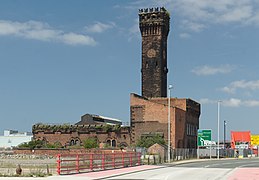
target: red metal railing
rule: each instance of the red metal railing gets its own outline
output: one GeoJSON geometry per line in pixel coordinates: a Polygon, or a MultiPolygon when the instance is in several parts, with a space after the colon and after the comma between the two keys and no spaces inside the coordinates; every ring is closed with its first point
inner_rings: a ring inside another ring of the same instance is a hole
{"type": "Polygon", "coordinates": [[[57,172],[59,175],[62,174],[68,174],[86,172],[101,170],[120,168],[132,166],[136,166],[141,164],[141,155],[140,153],[132,152],[120,152],[122,153],[115,152],[117,153],[99,154],[90,153],[88,154],[72,154],[74,155],[69,154],[65,155],[66,154],[58,154],[57,157],[57,172]]]}

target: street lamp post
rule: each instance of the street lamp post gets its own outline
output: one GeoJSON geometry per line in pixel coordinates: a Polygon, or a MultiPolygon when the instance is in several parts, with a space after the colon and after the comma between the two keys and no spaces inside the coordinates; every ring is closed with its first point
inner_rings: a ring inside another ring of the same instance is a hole
{"type": "Polygon", "coordinates": [[[171,139],[170,141],[171,137],[170,139],[171,134],[170,119],[170,101],[171,89],[173,88],[172,85],[169,85],[168,88],[168,163],[170,163],[170,158],[171,160],[170,156],[170,152],[171,146],[170,148],[170,143],[171,139]]]}
{"type": "Polygon", "coordinates": [[[219,128],[220,120],[220,102],[221,102],[219,99],[218,104],[218,121],[217,119],[218,127],[217,140],[217,159],[219,159],[219,130],[220,126],[219,128]]]}
{"type": "Polygon", "coordinates": [[[227,123],[225,119],[224,122],[224,135],[223,133],[224,136],[223,141],[224,145],[224,149],[227,147],[225,146],[226,140],[226,125],[227,123]]]}
{"type": "Polygon", "coordinates": [[[226,123],[227,125],[226,120],[224,120],[224,134],[222,135],[224,135],[223,139],[224,149],[224,156],[226,156],[226,144],[225,146],[226,140],[226,123]]]}

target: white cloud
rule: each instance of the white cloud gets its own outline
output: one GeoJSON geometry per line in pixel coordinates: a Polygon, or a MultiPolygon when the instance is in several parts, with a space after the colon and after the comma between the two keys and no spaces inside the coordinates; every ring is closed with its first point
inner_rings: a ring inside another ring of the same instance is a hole
{"type": "Polygon", "coordinates": [[[37,40],[44,41],[51,41],[60,42],[71,45],[88,45],[92,46],[96,45],[96,41],[93,38],[86,35],[74,33],[70,32],[71,33],[66,33],[60,30],[54,29],[52,28],[46,23],[35,21],[30,21],[22,23],[20,22],[16,22],[10,21],[0,20],[0,36],[16,36],[24,38],[37,40]]]}
{"type": "Polygon", "coordinates": [[[194,32],[199,32],[203,31],[206,27],[204,24],[196,22],[193,22],[188,20],[184,20],[183,22],[182,20],[182,24],[181,27],[185,29],[186,28],[194,32]]]}
{"type": "Polygon", "coordinates": [[[222,23],[227,22],[239,22],[245,20],[247,20],[253,16],[252,12],[253,10],[251,6],[249,5],[245,5],[247,6],[244,6],[233,8],[233,10],[228,12],[226,12],[219,17],[219,21],[217,22],[221,23],[222,21],[222,23]]]}
{"type": "Polygon", "coordinates": [[[85,45],[87,42],[87,44],[92,46],[96,45],[96,43],[94,39],[88,36],[83,35],[79,34],[71,33],[67,33],[69,34],[64,34],[61,39],[61,41],[62,41],[67,44],[76,45],[85,45]]]}
{"type": "Polygon", "coordinates": [[[199,103],[204,104],[214,104],[216,101],[208,99],[209,98],[203,98],[199,100],[199,103]]]}
{"type": "Polygon", "coordinates": [[[235,68],[234,66],[228,65],[222,65],[218,67],[214,67],[206,65],[202,66],[196,67],[190,72],[192,72],[197,75],[202,75],[204,76],[209,75],[222,74],[226,74],[232,72],[235,68]]]}
{"type": "MultiPolygon", "coordinates": [[[[221,105],[227,107],[258,107],[259,105],[259,101],[257,100],[243,100],[235,98],[231,98],[229,99],[225,99],[221,101],[221,105]]],[[[203,98],[202,100],[201,98],[199,102],[202,104],[217,104],[218,101],[216,100],[211,100],[207,98],[203,98]]]]}
{"type": "Polygon", "coordinates": [[[239,99],[231,98],[232,99],[222,101],[222,105],[224,106],[233,107],[239,107],[242,103],[243,102],[239,99]]]}
{"type": "Polygon", "coordinates": [[[115,27],[116,26],[115,23],[111,22],[112,23],[105,24],[100,22],[96,22],[96,23],[90,26],[86,26],[85,28],[87,32],[96,33],[101,33],[109,29],[111,29],[115,27]]]}
{"type": "Polygon", "coordinates": [[[259,80],[251,81],[239,80],[241,81],[235,81],[230,83],[229,86],[224,86],[226,87],[221,88],[221,90],[227,93],[235,93],[237,89],[253,90],[255,90],[259,89],[259,80]]]}
{"type": "Polygon", "coordinates": [[[153,0],[151,4],[161,5],[166,7],[180,17],[179,19],[183,19],[181,23],[184,30],[189,30],[193,32],[199,32],[203,30],[209,26],[215,24],[225,24],[234,23],[246,25],[259,25],[259,0],[168,0],[160,2],[161,1],[157,2],[157,0],[153,0]]]}
{"type": "Polygon", "coordinates": [[[180,36],[180,38],[186,39],[190,38],[190,34],[188,33],[182,33],[178,36],[180,36]]]}
{"type": "Polygon", "coordinates": [[[133,26],[129,28],[129,36],[128,40],[130,41],[135,37],[140,37],[139,23],[139,19],[137,17],[134,21],[134,25],[133,26]]]}
{"type": "Polygon", "coordinates": [[[247,100],[249,101],[244,101],[245,106],[252,107],[259,106],[259,101],[255,100],[247,100]]]}

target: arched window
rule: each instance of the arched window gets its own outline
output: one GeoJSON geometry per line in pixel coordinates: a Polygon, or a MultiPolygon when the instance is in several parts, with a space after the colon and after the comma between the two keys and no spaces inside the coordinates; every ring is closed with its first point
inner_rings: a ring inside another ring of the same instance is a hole
{"type": "Polygon", "coordinates": [[[112,140],[112,147],[116,147],[116,140],[112,140]]]}
{"type": "Polygon", "coordinates": [[[75,141],[72,139],[70,142],[70,146],[71,146],[75,145],[75,141]]]}
{"type": "Polygon", "coordinates": [[[79,145],[78,146],[80,145],[80,140],[78,139],[75,140],[75,145],[79,145]]]}
{"type": "Polygon", "coordinates": [[[111,144],[111,140],[107,140],[106,142],[107,146],[109,146],[110,148],[111,144]]]}

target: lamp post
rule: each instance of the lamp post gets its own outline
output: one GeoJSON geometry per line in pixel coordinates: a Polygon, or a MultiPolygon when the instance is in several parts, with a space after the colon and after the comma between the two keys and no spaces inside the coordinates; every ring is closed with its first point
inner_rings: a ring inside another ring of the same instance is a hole
{"type": "Polygon", "coordinates": [[[225,146],[226,140],[226,127],[227,123],[225,119],[224,122],[224,132],[223,136],[224,134],[223,141],[224,145],[224,149],[227,147],[225,146]]]}
{"type": "Polygon", "coordinates": [[[224,135],[223,139],[224,149],[224,156],[226,156],[226,144],[225,146],[226,140],[226,123],[227,125],[226,120],[224,120],[224,132],[223,137],[224,135]]]}
{"type": "Polygon", "coordinates": [[[217,159],[219,159],[219,126],[220,122],[219,124],[220,120],[220,102],[221,102],[219,99],[218,104],[218,121],[217,119],[218,127],[217,140],[217,159]]]}
{"type": "Polygon", "coordinates": [[[173,87],[174,86],[170,85],[168,87],[168,163],[170,163],[170,158],[171,160],[170,155],[170,151],[171,147],[170,146],[170,142],[171,140],[170,141],[171,137],[170,139],[171,133],[170,129],[171,131],[170,122],[170,100],[171,90],[173,87]]]}

